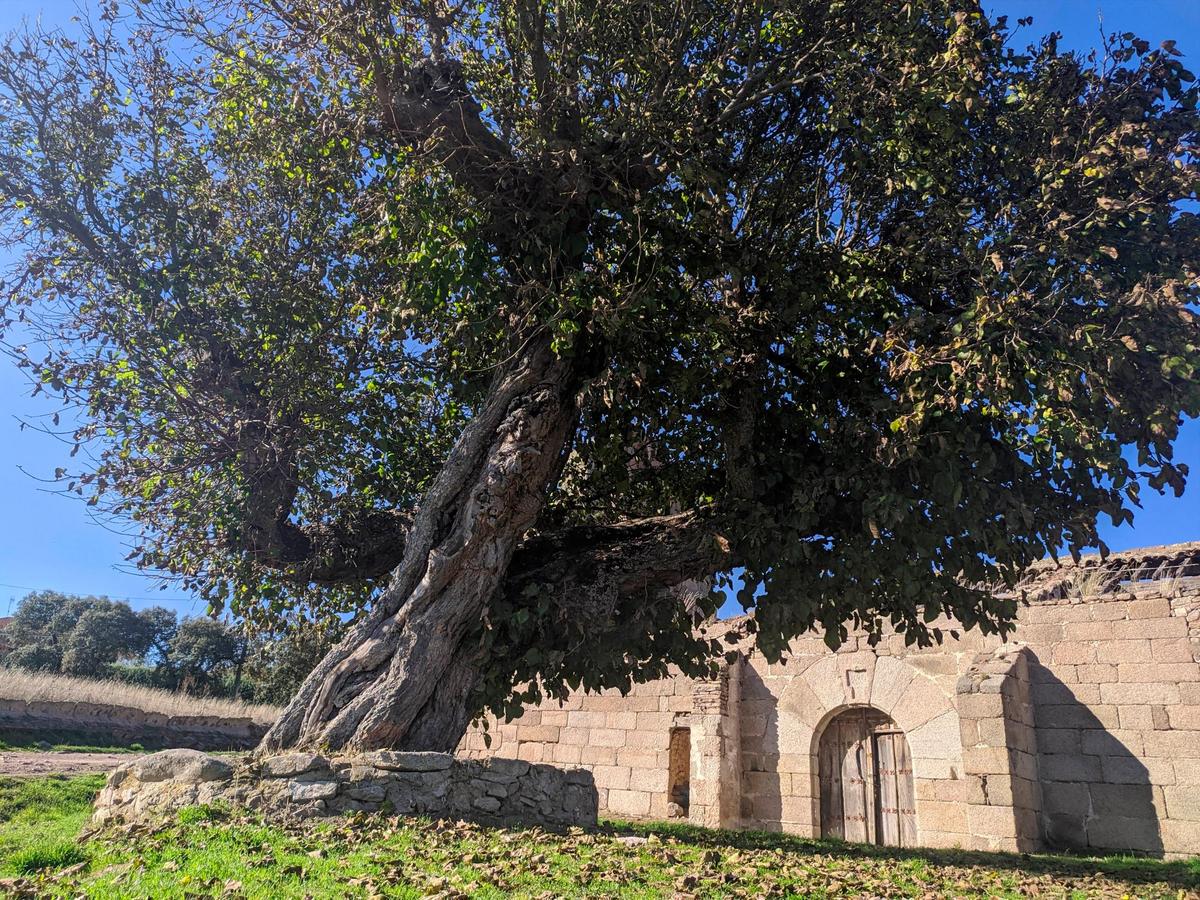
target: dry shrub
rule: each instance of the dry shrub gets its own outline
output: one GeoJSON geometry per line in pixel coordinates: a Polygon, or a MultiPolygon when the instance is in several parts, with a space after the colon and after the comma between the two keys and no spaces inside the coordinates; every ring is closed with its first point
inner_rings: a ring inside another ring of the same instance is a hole
{"type": "Polygon", "coordinates": [[[50,673],[34,673],[17,669],[0,668],[0,700],[20,700],[28,702],[68,702],[127,707],[147,712],[170,716],[185,715],[198,715],[228,718],[249,718],[261,724],[271,724],[280,712],[277,707],[249,704],[235,700],[201,697],[109,680],[92,680],[50,673]]]}

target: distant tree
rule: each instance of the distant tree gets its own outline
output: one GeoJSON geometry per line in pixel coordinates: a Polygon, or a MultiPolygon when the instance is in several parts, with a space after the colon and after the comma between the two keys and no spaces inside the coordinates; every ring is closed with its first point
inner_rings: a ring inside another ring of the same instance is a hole
{"type": "Polygon", "coordinates": [[[69,639],[82,616],[89,610],[108,601],[97,597],[84,597],[47,590],[32,592],[22,599],[7,630],[8,641],[15,650],[5,658],[5,665],[25,668],[50,669],[50,661],[55,660],[52,670],[58,671],[69,639]]]}
{"type": "Polygon", "coordinates": [[[137,614],[145,631],[145,638],[148,650],[149,660],[158,671],[170,673],[172,669],[172,647],[178,631],[179,625],[176,613],[161,606],[156,606],[141,610],[137,614]]]}
{"type": "Polygon", "coordinates": [[[258,642],[248,660],[247,673],[254,685],[254,700],[258,702],[282,705],[290,701],[303,681],[340,638],[346,627],[338,618],[319,620],[291,622],[276,636],[258,642]]]}
{"type": "Polygon", "coordinates": [[[62,659],[62,652],[59,647],[36,643],[30,643],[16,647],[8,652],[3,658],[2,662],[4,666],[38,672],[59,672],[62,659]]]}
{"type": "Polygon", "coordinates": [[[171,646],[172,665],[180,687],[191,692],[211,692],[225,674],[232,673],[244,655],[244,642],[236,629],[225,622],[206,617],[185,618],[180,624],[171,646]]]}
{"type": "Polygon", "coordinates": [[[144,617],[134,613],[128,604],[101,597],[69,595],[54,591],[37,591],[29,594],[21,602],[7,630],[8,639],[13,649],[5,658],[5,665],[89,676],[103,675],[106,667],[120,660],[142,661],[155,635],[157,616],[144,617]]]}
{"type": "Polygon", "coordinates": [[[61,641],[62,651],[61,671],[67,674],[82,676],[103,676],[106,667],[120,660],[142,661],[148,649],[150,633],[146,622],[131,610],[128,604],[98,600],[85,610],[61,641]]]}
{"type": "Polygon", "coordinates": [[[36,644],[55,647],[71,629],[82,613],[96,598],[84,598],[53,591],[32,591],[21,600],[13,617],[7,628],[7,636],[12,646],[18,647],[36,644]]]}

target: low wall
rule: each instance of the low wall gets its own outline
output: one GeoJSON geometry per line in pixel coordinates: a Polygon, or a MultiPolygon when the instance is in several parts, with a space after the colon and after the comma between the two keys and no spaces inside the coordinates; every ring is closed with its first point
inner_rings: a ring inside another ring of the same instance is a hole
{"type": "Polygon", "coordinates": [[[30,734],[67,733],[76,741],[85,740],[112,745],[139,743],[147,747],[186,747],[204,750],[227,750],[250,749],[257,745],[269,726],[245,717],[234,718],[208,715],[165,715],[125,706],[63,701],[32,701],[0,699],[0,730],[9,735],[24,733],[30,734]]]}
{"type": "Polygon", "coordinates": [[[471,820],[493,825],[532,824],[548,827],[595,826],[597,814],[597,793],[591,773],[582,769],[563,769],[504,758],[473,760],[440,753],[379,751],[329,759],[314,754],[294,753],[257,760],[228,761],[192,750],[169,750],[132,760],[112,773],[96,801],[92,823],[148,821],[184,807],[199,804],[221,804],[258,811],[272,818],[303,818],[360,811],[377,811],[471,820]]]}

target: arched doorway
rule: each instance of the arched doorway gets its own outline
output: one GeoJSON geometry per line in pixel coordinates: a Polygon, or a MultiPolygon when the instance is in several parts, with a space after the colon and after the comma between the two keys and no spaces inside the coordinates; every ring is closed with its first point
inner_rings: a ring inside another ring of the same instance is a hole
{"type": "Polygon", "coordinates": [[[852,707],[835,716],[821,734],[819,744],[819,775],[822,836],[893,846],[914,846],[917,839],[911,756],[905,736],[887,715],[871,707],[852,707]]]}

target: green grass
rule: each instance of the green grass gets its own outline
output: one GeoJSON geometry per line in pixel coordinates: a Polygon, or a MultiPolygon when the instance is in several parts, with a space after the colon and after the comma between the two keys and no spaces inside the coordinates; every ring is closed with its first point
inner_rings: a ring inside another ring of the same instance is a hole
{"type": "MultiPolygon", "coordinates": [[[[134,742],[126,744],[109,744],[94,733],[85,731],[30,729],[19,730],[6,728],[4,738],[0,738],[0,752],[45,752],[118,753],[141,754],[188,745],[180,740],[155,740],[147,739],[146,743],[134,742]]],[[[206,750],[209,754],[221,756],[242,754],[245,750],[206,750]]]]}
{"type": "Polygon", "coordinates": [[[1165,862],[1133,857],[1103,859],[878,848],[754,832],[718,832],[676,825],[634,825],[612,822],[593,832],[550,833],[536,829],[504,829],[376,815],[272,825],[217,807],[191,807],[156,829],[113,829],[80,844],[72,840],[88,815],[91,797],[102,781],[96,777],[0,781],[0,878],[0,894],[61,897],[397,897],[475,897],[491,900],[512,897],[714,898],[737,897],[1018,897],[1035,893],[1052,897],[1176,897],[1200,890],[1200,872],[1193,863],[1165,862]]]}
{"type": "Polygon", "coordinates": [[[43,843],[25,848],[14,854],[9,863],[13,871],[22,875],[30,875],[49,870],[62,870],[76,864],[86,862],[88,857],[84,849],[76,842],[57,842],[55,843],[43,843]]]}
{"type": "Polygon", "coordinates": [[[25,779],[0,777],[0,876],[28,874],[39,869],[60,869],[83,860],[82,856],[69,859],[64,847],[75,853],[83,853],[75,844],[75,839],[90,814],[92,799],[104,782],[102,774],[74,778],[56,777],[25,779]]]}
{"type": "Polygon", "coordinates": [[[222,806],[214,804],[202,804],[185,807],[177,812],[177,822],[182,825],[190,825],[202,822],[218,821],[229,817],[230,812],[222,806]]]}
{"type": "Polygon", "coordinates": [[[97,738],[95,734],[85,731],[30,729],[5,729],[5,737],[0,739],[0,751],[9,752],[32,751],[57,751],[123,753],[146,753],[146,747],[139,743],[113,745],[97,738]]]}

